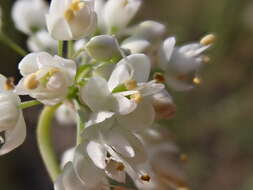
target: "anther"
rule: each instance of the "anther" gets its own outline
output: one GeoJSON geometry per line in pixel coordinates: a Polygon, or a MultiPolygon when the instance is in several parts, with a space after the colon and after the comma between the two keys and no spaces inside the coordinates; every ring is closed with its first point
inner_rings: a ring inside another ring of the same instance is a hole
{"type": "Polygon", "coordinates": [[[161,73],[155,73],[153,78],[157,81],[155,82],[161,83],[165,83],[165,78],[163,74],[161,73]]]}
{"type": "Polygon", "coordinates": [[[142,175],[141,178],[141,180],[148,182],[149,182],[151,178],[150,177],[149,175],[142,175]]]}
{"type": "Polygon", "coordinates": [[[136,88],[137,86],[137,82],[134,80],[129,80],[125,82],[125,86],[128,90],[132,90],[136,88]]]}
{"type": "Polygon", "coordinates": [[[37,88],[39,84],[39,80],[38,82],[37,77],[35,73],[33,73],[29,75],[24,79],[24,87],[29,90],[32,90],[37,88]]]}
{"type": "Polygon", "coordinates": [[[118,161],[116,168],[118,171],[124,171],[125,167],[123,163],[119,162],[118,161]]]}
{"type": "Polygon", "coordinates": [[[180,161],[185,162],[189,161],[188,160],[188,156],[185,154],[181,154],[180,157],[180,161]]]}
{"type": "Polygon", "coordinates": [[[197,85],[201,84],[201,79],[199,77],[195,77],[193,80],[193,83],[197,85]]]}
{"type": "Polygon", "coordinates": [[[128,5],[129,1],[128,3],[128,0],[125,0],[123,3],[123,5],[124,7],[128,5]]]}
{"type": "Polygon", "coordinates": [[[69,7],[69,9],[70,9],[75,12],[76,11],[78,11],[82,9],[83,7],[84,9],[85,3],[86,2],[82,2],[79,0],[73,0],[73,1],[69,7]]]}
{"type": "Polygon", "coordinates": [[[209,58],[211,57],[205,56],[202,57],[203,63],[209,63],[211,59],[209,58]]]}
{"type": "Polygon", "coordinates": [[[200,40],[200,44],[207,46],[205,45],[210,45],[214,43],[216,39],[216,36],[213,34],[209,34],[205,36],[200,40]]]}
{"type": "Polygon", "coordinates": [[[74,11],[72,9],[68,9],[64,12],[64,16],[67,21],[70,21],[74,18],[75,14],[74,16],[74,11]]]}
{"type": "Polygon", "coordinates": [[[7,79],[5,84],[4,85],[4,89],[8,91],[9,90],[13,90],[15,87],[14,83],[14,79],[15,78],[11,77],[7,79]]]}
{"type": "Polygon", "coordinates": [[[137,103],[140,103],[141,102],[143,98],[141,94],[140,93],[137,93],[133,94],[129,97],[137,103]]]}

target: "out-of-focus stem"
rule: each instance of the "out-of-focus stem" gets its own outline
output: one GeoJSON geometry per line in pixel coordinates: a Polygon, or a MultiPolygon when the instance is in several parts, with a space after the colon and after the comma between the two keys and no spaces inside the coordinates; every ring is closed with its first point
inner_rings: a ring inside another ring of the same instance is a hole
{"type": "Polygon", "coordinates": [[[73,54],[73,50],[74,46],[73,48],[74,44],[74,42],[75,41],[72,40],[68,41],[67,55],[68,58],[72,58],[73,54]]]}
{"type": "Polygon", "coordinates": [[[30,101],[22,102],[19,107],[22,109],[24,109],[35,106],[40,104],[42,103],[36,100],[32,100],[30,101]]]}
{"type": "Polygon", "coordinates": [[[63,57],[63,46],[64,42],[60,40],[58,42],[58,55],[61,57],[63,57]]]}
{"type": "Polygon", "coordinates": [[[17,53],[22,56],[24,56],[28,54],[28,52],[27,52],[16,43],[11,39],[3,33],[1,31],[0,34],[0,41],[13,50],[17,53]]]}
{"type": "Polygon", "coordinates": [[[37,139],[40,152],[41,155],[44,163],[50,176],[53,181],[55,181],[59,174],[60,174],[61,170],[54,151],[53,148],[51,131],[52,123],[53,116],[59,105],[52,106],[54,107],[45,106],[40,116],[38,125],[37,130],[37,139]]]}

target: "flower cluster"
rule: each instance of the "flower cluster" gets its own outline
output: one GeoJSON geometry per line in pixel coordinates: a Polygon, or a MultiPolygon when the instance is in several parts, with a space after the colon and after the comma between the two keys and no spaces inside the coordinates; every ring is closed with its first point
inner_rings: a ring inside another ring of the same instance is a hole
{"type": "MultiPolygon", "coordinates": [[[[47,165],[47,160],[51,156],[43,153],[44,146],[39,146],[45,163],[50,174],[55,182],[55,190],[74,190],[85,189],[89,190],[108,189],[128,189],[126,183],[129,176],[137,188],[143,190],[150,190],[187,189],[186,178],[183,171],[177,148],[169,139],[165,132],[161,132],[159,125],[160,120],[172,118],[177,110],[168,89],[180,91],[190,90],[201,83],[200,70],[209,58],[203,54],[214,42],[215,36],[211,34],[207,35],[198,42],[177,46],[175,37],[166,37],[166,26],[159,22],[148,20],[132,26],[128,26],[144,2],[139,0],[52,0],[50,6],[42,0],[17,0],[14,5],[12,15],[16,28],[28,36],[27,45],[30,52],[20,62],[18,68],[23,77],[15,87],[12,78],[0,77],[0,127],[2,136],[0,154],[7,153],[21,144],[25,138],[25,125],[21,109],[41,103],[46,106],[40,118],[39,127],[47,127],[50,123],[48,115],[56,113],[57,118],[64,123],[70,124],[77,123],[77,145],[64,155],[62,173],[55,171],[47,165]],[[18,95],[29,95],[34,101],[21,103],[18,95]],[[51,112],[44,114],[51,108],[51,112]]],[[[41,138],[39,143],[45,139],[41,138]]]]}

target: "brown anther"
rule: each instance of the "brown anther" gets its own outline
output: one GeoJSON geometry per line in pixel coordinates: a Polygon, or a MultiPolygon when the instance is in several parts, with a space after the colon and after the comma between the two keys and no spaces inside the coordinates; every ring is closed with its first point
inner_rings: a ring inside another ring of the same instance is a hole
{"type": "Polygon", "coordinates": [[[14,79],[15,78],[11,77],[7,79],[5,84],[4,85],[4,89],[8,91],[9,90],[13,90],[15,87],[14,83],[14,79]]]}
{"type": "Polygon", "coordinates": [[[37,77],[35,73],[33,73],[29,75],[24,79],[24,87],[29,90],[32,90],[37,88],[39,84],[39,80],[38,82],[37,77]]]}
{"type": "Polygon", "coordinates": [[[214,43],[216,39],[216,36],[213,34],[209,34],[205,36],[200,40],[200,44],[205,45],[205,46],[210,45],[214,43]]]}
{"type": "Polygon", "coordinates": [[[134,80],[129,80],[125,82],[125,86],[128,90],[132,90],[136,88],[137,86],[137,82],[134,80]]]}
{"type": "Polygon", "coordinates": [[[118,164],[117,162],[117,167],[115,168],[119,171],[124,171],[125,167],[123,163],[119,162],[118,164]]]}
{"type": "Polygon", "coordinates": [[[180,160],[183,162],[187,162],[188,160],[188,156],[185,154],[181,154],[180,156],[180,160]]]}
{"type": "Polygon", "coordinates": [[[143,175],[141,176],[141,180],[148,182],[149,182],[151,178],[150,177],[150,176],[146,174],[147,175],[143,175]]]}
{"type": "Polygon", "coordinates": [[[165,78],[163,74],[161,73],[155,73],[153,78],[157,81],[155,82],[161,83],[165,83],[165,78]]]}

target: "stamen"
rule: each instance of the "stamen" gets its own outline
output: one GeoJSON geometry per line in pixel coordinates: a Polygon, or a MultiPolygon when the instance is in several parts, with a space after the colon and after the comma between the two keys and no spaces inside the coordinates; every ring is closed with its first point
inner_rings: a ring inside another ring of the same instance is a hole
{"type": "Polygon", "coordinates": [[[70,21],[75,17],[74,12],[73,10],[69,9],[67,9],[64,13],[64,15],[65,19],[69,22],[70,21]]]}
{"type": "Polygon", "coordinates": [[[149,182],[151,178],[150,177],[150,176],[146,174],[147,175],[143,175],[141,176],[141,180],[148,182],[149,182]]]}
{"type": "Polygon", "coordinates": [[[134,80],[129,80],[125,82],[125,85],[128,90],[132,90],[136,88],[137,88],[137,82],[134,80]]]}
{"type": "Polygon", "coordinates": [[[163,74],[161,73],[155,73],[153,78],[157,81],[155,82],[161,83],[165,83],[165,78],[163,74]]]}
{"type": "Polygon", "coordinates": [[[201,84],[202,81],[201,80],[199,77],[195,77],[193,80],[193,83],[197,85],[201,84]]]}
{"type": "Polygon", "coordinates": [[[180,160],[183,162],[187,162],[188,160],[188,156],[185,154],[181,154],[180,156],[180,160]]]}
{"type": "Polygon", "coordinates": [[[8,91],[9,90],[13,90],[15,87],[14,83],[14,79],[15,78],[11,77],[7,79],[5,84],[4,85],[4,89],[8,91]]]}
{"type": "Polygon", "coordinates": [[[130,96],[130,98],[136,102],[138,105],[142,100],[143,98],[141,94],[140,93],[136,93],[130,96]]]}
{"type": "Polygon", "coordinates": [[[203,63],[209,63],[211,59],[209,58],[211,57],[205,56],[202,57],[203,63]]]}
{"type": "Polygon", "coordinates": [[[35,73],[33,73],[29,75],[24,79],[24,87],[29,90],[32,90],[37,88],[39,84],[39,80],[38,82],[37,77],[35,73]]]}
{"type": "Polygon", "coordinates": [[[207,35],[200,40],[200,44],[204,45],[207,46],[205,45],[210,45],[214,43],[216,39],[216,36],[213,34],[209,34],[207,35]]]}
{"type": "Polygon", "coordinates": [[[119,162],[118,161],[116,169],[119,171],[124,171],[125,167],[123,163],[119,162]]]}

